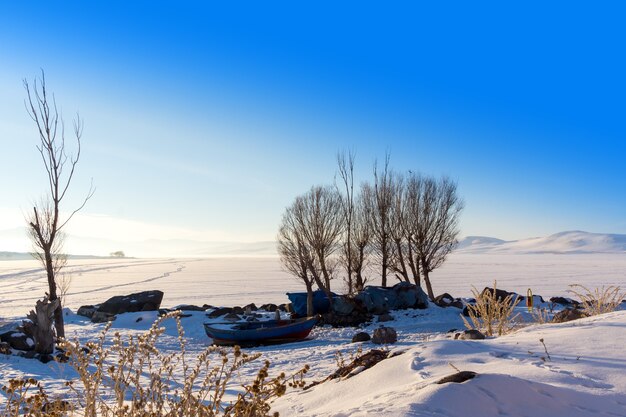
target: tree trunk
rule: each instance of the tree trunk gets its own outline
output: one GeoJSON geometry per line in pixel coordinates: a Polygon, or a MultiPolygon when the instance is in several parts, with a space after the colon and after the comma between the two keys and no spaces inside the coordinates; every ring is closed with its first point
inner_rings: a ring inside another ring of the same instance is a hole
{"type": "Polygon", "coordinates": [[[307,298],[307,317],[311,317],[314,315],[313,296],[313,291],[312,284],[306,282],[307,298]]]}
{"type": "Polygon", "coordinates": [[[387,279],[388,259],[387,251],[388,251],[387,245],[384,245],[384,247],[382,255],[382,260],[381,283],[382,287],[387,287],[387,279]]]}
{"type": "MultiPolygon", "coordinates": [[[[56,282],[54,273],[52,256],[49,248],[44,248],[47,278],[49,289],[49,297],[51,303],[58,299],[56,282]]],[[[56,306],[54,313],[54,322],[57,336],[65,338],[64,327],[64,321],[61,303],[59,302],[55,304],[56,306]]]]}
{"type": "Polygon", "coordinates": [[[49,302],[47,296],[42,300],[38,300],[35,307],[35,311],[31,310],[27,316],[30,322],[25,322],[24,327],[25,333],[32,337],[35,342],[35,350],[37,353],[48,354],[52,353],[54,349],[54,341],[55,341],[53,325],[54,319],[54,314],[60,302],[58,299],[49,302]]]}
{"type": "Polygon", "coordinates": [[[427,288],[427,292],[429,297],[431,301],[435,301],[435,298],[432,287],[431,282],[429,278],[429,273],[428,268],[422,267],[422,271],[424,275],[424,280],[427,288]]]}

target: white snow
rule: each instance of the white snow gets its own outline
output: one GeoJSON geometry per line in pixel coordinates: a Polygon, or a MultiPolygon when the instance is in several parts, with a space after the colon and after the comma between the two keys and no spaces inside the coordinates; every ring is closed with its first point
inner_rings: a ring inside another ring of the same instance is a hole
{"type": "MultiPolygon", "coordinates": [[[[526,327],[511,335],[482,341],[451,340],[446,332],[452,328],[463,329],[458,309],[432,306],[428,309],[391,312],[395,320],[384,324],[398,330],[398,342],[389,348],[406,351],[348,379],[323,383],[305,392],[293,392],[275,402],[274,409],[284,416],[497,416],[626,416],[626,312],[622,311],[564,324],[526,327]],[[455,372],[449,363],[462,370],[476,371],[479,377],[461,384],[433,384],[440,378],[455,372]],[[543,337],[550,356],[549,361],[540,341],[543,337]]],[[[68,268],[74,277],[66,305],[74,312],[80,305],[100,303],[112,296],[153,289],[164,290],[163,307],[185,304],[239,305],[288,302],[284,292],[303,290],[298,282],[282,271],[276,258],[197,259],[150,259],[72,260],[68,268]]],[[[457,253],[451,256],[445,266],[431,274],[436,293],[448,292],[453,296],[469,296],[472,284],[480,289],[498,279],[498,287],[524,294],[528,287],[547,298],[556,295],[567,296],[568,283],[581,283],[591,287],[625,283],[626,256],[618,254],[530,255],[457,253]]],[[[371,332],[381,324],[376,321],[361,329],[314,328],[310,340],[293,344],[252,348],[272,363],[271,372],[295,372],[305,364],[312,366],[307,381],[322,380],[336,369],[336,351],[347,359],[361,347],[366,350],[377,347],[371,343],[351,344],[350,340],[357,331],[371,332]]],[[[46,290],[45,274],[34,261],[0,261],[0,321],[7,322],[23,317],[46,290]]],[[[43,380],[52,392],[63,392],[63,382],[74,375],[65,365],[0,355],[0,380],[27,375],[43,380]]],[[[208,320],[204,312],[189,311],[190,317],[182,318],[188,350],[193,354],[201,352],[210,342],[201,324],[208,320]]],[[[140,312],[119,315],[111,330],[127,335],[148,329],[157,316],[156,312],[140,312]]],[[[105,325],[95,324],[66,310],[67,336],[85,341],[95,339],[105,325]]],[[[175,323],[165,323],[166,331],[159,343],[159,349],[174,351],[178,348],[175,323]]],[[[241,378],[251,380],[260,363],[241,369],[241,378]]],[[[242,381],[234,381],[234,389],[242,381]]]]}
{"type": "Polygon", "coordinates": [[[460,241],[456,253],[497,253],[520,254],[543,253],[568,254],[587,253],[617,253],[622,254],[626,253],[626,235],[620,234],[612,234],[592,233],[581,231],[568,231],[558,233],[545,237],[538,237],[512,241],[506,241],[494,238],[486,237],[470,236],[460,241]]]}

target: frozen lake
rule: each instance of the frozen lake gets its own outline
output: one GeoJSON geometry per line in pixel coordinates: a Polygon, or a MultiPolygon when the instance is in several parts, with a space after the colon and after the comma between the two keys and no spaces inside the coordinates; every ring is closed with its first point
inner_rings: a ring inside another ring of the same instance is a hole
{"type": "MultiPolygon", "coordinates": [[[[81,305],[99,303],[112,296],[153,289],[161,290],[165,293],[163,305],[167,307],[182,304],[240,305],[252,302],[258,304],[287,302],[286,292],[304,290],[300,283],[282,270],[277,257],[257,258],[154,259],[95,259],[70,261],[66,271],[72,275],[72,284],[65,304],[74,310],[81,305]]],[[[431,275],[435,294],[447,292],[455,296],[470,296],[472,285],[480,289],[497,279],[498,287],[524,294],[529,287],[536,293],[544,296],[565,295],[569,284],[578,283],[591,287],[626,284],[626,254],[529,255],[491,254],[456,254],[451,256],[444,266],[431,275]]],[[[0,261],[0,317],[23,317],[47,289],[45,274],[36,261],[0,261]]],[[[340,292],[343,284],[336,282],[333,290],[340,292]]],[[[372,280],[372,284],[379,284],[379,280],[372,280]]]]}

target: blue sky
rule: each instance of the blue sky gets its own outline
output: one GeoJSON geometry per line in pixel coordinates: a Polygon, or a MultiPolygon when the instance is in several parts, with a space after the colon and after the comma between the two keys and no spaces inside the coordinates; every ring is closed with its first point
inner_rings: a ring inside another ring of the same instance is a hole
{"type": "Polygon", "coordinates": [[[44,190],[43,173],[35,148],[36,130],[24,111],[22,78],[33,79],[42,67],[68,123],[77,110],[84,119],[83,156],[67,210],[82,198],[92,176],[98,190],[72,234],[122,239],[158,237],[245,241],[273,239],[284,207],[312,185],[333,182],[337,150],[356,150],[359,180],[369,180],[373,161],[390,151],[392,167],[455,178],[466,203],[461,233],[515,239],[575,229],[626,234],[625,100],[624,11],[622,4],[462,3],[417,6],[412,3],[296,3],[224,2],[218,5],[186,2],[114,2],[99,3],[3,2],[0,7],[0,171],[4,179],[0,199],[0,230],[21,226],[21,214],[44,190]]]}

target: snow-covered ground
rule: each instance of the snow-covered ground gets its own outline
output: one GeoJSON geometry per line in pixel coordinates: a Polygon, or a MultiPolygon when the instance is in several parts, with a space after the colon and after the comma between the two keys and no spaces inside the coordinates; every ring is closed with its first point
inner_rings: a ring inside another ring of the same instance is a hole
{"type": "MultiPolygon", "coordinates": [[[[257,304],[287,302],[286,292],[303,290],[302,285],[281,269],[278,259],[274,257],[256,258],[152,259],[99,259],[71,260],[66,270],[73,278],[65,305],[75,310],[82,305],[99,303],[113,296],[146,290],[156,289],[164,291],[163,306],[169,307],[181,304],[208,304],[220,306],[244,305],[253,302],[257,304]]],[[[626,281],[626,254],[531,255],[527,254],[459,254],[451,255],[445,265],[431,274],[435,293],[447,292],[456,297],[471,297],[471,286],[481,289],[497,280],[499,288],[524,294],[528,288],[545,297],[566,294],[569,284],[578,283],[593,287],[604,285],[623,285],[626,281]]],[[[34,261],[1,261],[0,266],[0,318],[25,316],[38,298],[42,297],[47,287],[46,278],[39,264],[34,261]]],[[[341,292],[342,286],[339,282],[334,285],[335,291],[341,292]]]]}
{"type": "MultiPolygon", "coordinates": [[[[432,306],[428,309],[392,312],[395,320],[386,324],[398,329],[399,339],[390,349],[407,350],[404,354],[385,361],[351,379],[325,383],[304,392],[294,392],[276,402],[274,408],[284,416],[466,416],[470,415],[549,416],[626,415],[626,312],[618,312],[566,324],[527,327],[511,335],[484,341],[451,340],[446,333],[450,328],[463,328],[458,309],[432,306]],[[476,371],[480,376],[463,384],[435,385],[435,381],[455,371],[449,363],[462,370],[476,371]],[[545,359],[541,338],[545,341],[552,360],[545,359]]],[[[163,307],[185,304],[239,305],[287,302],[284,292],[301,290],[299,283],[283,272],[275,258],[227,258],[221,259],[160,259],[74,260],[68,268],[74,278],[66,306],[75,311],[79,305],[102,302],[111,296],[152,289],[164,290],[163,307]]],[[[525,293],[527,287],[544,297],[567,294],[568,283],[580,283],[591,287],[626,283],[626,256],[617,254],[559,255],[496,255],[456,254],[432,276],[436,293],[448,292],[455,296],[469,296],[472,284],[480,289],[497,279],[499,288],[525,293]]],[[[381,324],[375,321],[362,329],[315,328],[309,340],[293,344],[250,349],[271,361],[273,372],[295,372],[305,364],[311,365],[308,381],[323,379],[336,369],[336,354],[339,350],[347,359],[359,346],[349,343],[355,332],[364,330],[370,333],[381,324]]],[[[0,316],[6,320],[23,317],[45,290],[45,276],[35,261],[0,261],[0,316]]],[[[65,365],[0,355],[0,379],[27,375],[43,380],[52,391],[61,391],[65,380],[73,376],[65,365]]],[[[190,354],[200,353],[210,342],[201,325],[207,319],[204,312],[191,312],[192,316],[182,319],[190,354]]],[[[147,329],[156,318],[156,312],[120,314],[113,326],[115,331],[130,335],[147,329]]],[[[104,327],[69,312],[66,317],[67,335],[85,341],[94,339],[104,327]]],[[[176,327],[171,321],[159,344],[160,349],[177,350],[176,327]]],[[[261,363],[241,370],[241,378],[249,380],[261,363]]],[[[376,346],[367,342],[361,346],[366,350],[376,346]]]]}

